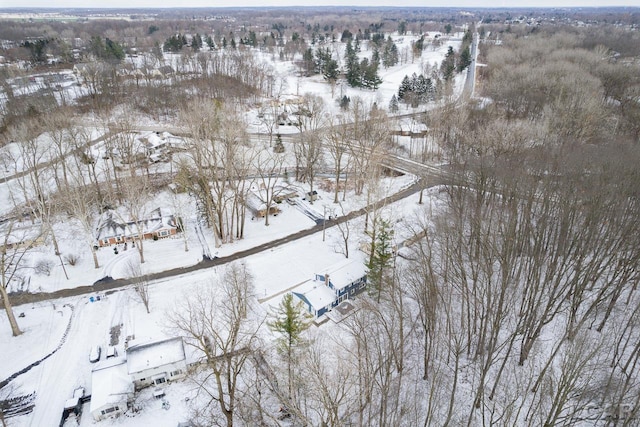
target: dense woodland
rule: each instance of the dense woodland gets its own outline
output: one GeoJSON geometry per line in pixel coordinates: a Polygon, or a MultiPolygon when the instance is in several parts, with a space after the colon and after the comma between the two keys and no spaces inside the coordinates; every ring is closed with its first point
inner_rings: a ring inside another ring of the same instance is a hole
{"type": "MultiPolygon", "coordinates": [[[[20,157],[34,168],[20,180],[26,210],[51,231],[50,223],[65,216],[77,218],[86,230],[87,250],[92,247],[92,218],[107,205],[125,206],[132,216],[142,216],[142,199],[168,183],[134,167],[107,169],[108,180],[99,178],[88,152],[82,150],[89,137],[74,121],[88,112],[125,130],[135,129],[134,112],[185,124],[192,138],[189,161],[177,166],[174,179],[195,195],[211,230],[223,244],[243,237],[245,181],[236,178],[257,172],[269,198],[275,197],[273,176],[283,169],[277,150],[251,151],[238,105],[278,96],[276,71],[265,68],[252,52],[269,52],[276,57],[298,59],[300,73],[320,73],[328,80],[349,79],[349,59],[323,54],[324,41],[334,39],[350,44],[381,33],[380,52],[393,61],[392,48],[384,49],[388,33],[475,30],[480,37],[476,96],[471,100],[455,99],[445,89],[448,73],[460,72],[470,63],[461,50],[439,68],[406,79],[395,101],[412,105],[428,129],[428,139],[440,147],[439,159],[420,157],[417,161],[445,161],[443,205],[413,220],[418,241],[396,253],[391,249],[392,226],[382,214],[370,213],[369,293],[358,299],[360,309],[342,323],[335,335],[312,327],[289,298],[266,319],[256,319],[251,274],[238,264],[228,267],[219,288],[204,287],[198,301],[185,296],[179,309],[168,315],[175,328],[206,355],[206,364],[192,376],[203,392],[193,418],[195,425],[326,425],[330,426],[529,425],[552,426],[589,425],[634,426],[640,418],[640,172],[640,37],[637,10],[617,12],[485,11],[472,14],[428,10],[356,11],[345,14],[304,9],[283,17],[278,10],[236,12],[232,20],[160,18],[153,21],[121,21],[1,23],[0,38],[18,43],[2,53],[8,59],[29,61],[34,70],[46,69],[38,48],[67,58],[58,67],[72,63],[70,39],[76,40],[83,55],[102,67],[87,97],[62,105],[46,90],[27,98],[15,95],[4,84],[3,140],[22,141],[20,157]],[[116,79],[113,67],[134,48],[161,62],[163,51],[181,52],[185,65],[168,86],[155,80],[128,82],[116,79]],[[39,168],[33,141],[45,131],[57,138],[52,150],[74,153],[75,167],[63,162],[39,168]],[[276,345],[263,342],[258,330],[266,325],[281,336],[276,345]],[[55,181],[53,194],[44,195],[44,181],[55,181]],[[512,22],[521,15],[536,22],[532,25],[512,22]],[[203,55],[210,48],[227,52],[222,55],[203,55]],[[342,63],[341,75],[330,61],[342,63]]],[[[326,118],[321,100],[307,95],[295,149],[296,179],[313,186],[321,151],[334,169],[337,185],[347,169],[355,192],[374,194],[382,157],[396,149],[391,138],[393,107],[364,105],[356,99],[346,104],[343,116],[326,118]]],[[[21,255],[4,247],[1,261],[3,301],[21,255]]],[[[131,142],[124,133],[109,141],[135,165],[131,142]]],[[[32,72],[2,67],[4,80],[32,72]]],[[[138,253],[145,260],[142,241],[138,253]]]]}

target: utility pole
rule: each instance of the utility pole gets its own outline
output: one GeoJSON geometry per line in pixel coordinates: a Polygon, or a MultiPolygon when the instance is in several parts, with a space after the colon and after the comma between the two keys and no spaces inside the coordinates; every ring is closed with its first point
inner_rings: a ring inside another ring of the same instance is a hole
{"type": "Polygon", "coordinates": [[[322,240],[324,243],[325,239],[326,221],[327,208],[328,208],[326,204],[324,205],[323,216],[323,231],[322,240]]]}

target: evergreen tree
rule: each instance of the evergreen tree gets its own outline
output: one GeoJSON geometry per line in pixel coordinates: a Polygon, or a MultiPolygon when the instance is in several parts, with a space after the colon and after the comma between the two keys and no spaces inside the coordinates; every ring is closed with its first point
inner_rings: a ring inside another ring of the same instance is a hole
{"type": "Polygon", "coordinates": [[[412,47],[413,55],[416,57],[420,57],[424,48],[424,44],[425,38],[423,34],[420,39],[412,43],[412,47]]]}
{"type": "Polygon", "coordinates": [[[340,108],[345,111],[348,110],[350,102],[350,98],[345,95],[341,98],[340,103],[340,108]]]}
{"type": "Polygon", "coordinates": [[[399,109],[398,99],[397,98],[395,94],[393,94],[389,104],[389,111],[393,113],[397,113],[399,109]]]}
{"type": "Polygon", "coordinates": [[[452,77],[455,70],[455,53],[450,45],[441,66],[441,72],[444,79],[448,80],[452,77]]]}
{"type": "Polygon", "coordinates": [[[382,58],[383,67],[388,68],[397,64],[399,60],[399,56],[397,48],[390,35],[385,43],[382,58]]]}
{"type": "Polygon", "coordinates": [[[113,41],[106,37],[105,42],[105,59],[112,60],[117,62],[121,61],[125,58],[125,54],[123,46],[118,43],[113,41]]]}
{"type": "Polygon", "coordinates": [[[404,100],[405,96],[407,93],[412,91],[411,81],[410,80],[407,74],[403,79],[399,88],[398,95],[398,99],[403,100],[404,100]]]}
{"type": "Polygon", "coordinates": [[[361,79],[360,64],[356,53],[351,43],[351,40],[348,40],[346,47],[345,57],[347,70],[346,73],[346,79],[348,84],[353,87],[357,87],[361,86],[361,79]]]}
{"type": "Polygon", "coordinates": [[[402,35],[404,35],[406,34],[407,22],[403,20],[398,25],[398,33],[402,35]]]}
{"type": "Polygon", "coordinates": [[[177,34],[170,37],[165,41],[164,46],[164,50],[170,52],[177,52],[181,50],[186,43],[186,40],[183,35],[177,34]]]}
{"type": "Polygon", "coordinates": [[[458,72],[461,72],[471,64],[471,58],[470,47],[468,44],[461,52],[457,67],[458,72]]]}
{"type": "Polygon", "coordinates": [[[118,43],[106,38],[103,43],[102,37],[95,36],[91,38],[90,51],[95,57],[106,61],[119,62],[125,58],[124,48],[118,43]]]}
{"type": "Polygon", "coordinates": [[[203,42],[201,37],[197,32],[193,37],[192,39],[191,46],[194,52],[195,50],[196,52],[200,50],[203,44],[203,42]]]}
{"type": "Polygon", "coordinates": [[[215,46],[215,44],[211,36],[210,35],[206,37],[206,42],[210,50],[213,50],[215,46]]]}
{"type": "Polygon", "coordinates": [[[277,341],[277,348],[279,353],[285,357],[287,365],[289,397],[292,395],[293,376],[292,370],[295,348],[305,343],[303,336],[304,332],[310,327],[311,323],[308,315],[303,312],[304,308],[301,302],[295,302],[291,293],[287,293],[283,298],[277,309],[271,313],[272,320],[267,322],[268,327],[273,331],[281,335],[277,341]]]}
{"type": "Polygon", "coordinates": [[[324,63],[323,76],[327,81],[334,82],[338,79],[339,74],[339,70],[337,61],[333,59],[330,59],[324,63]]]}
{"type": "Polygon", "coordinates": [[[369,62],[367,58],[364,58],[360,65],[360,69],[362,74],[361,79],[361,86],[371,89],[377,89],[382,82],[382,80],[378,74],[378,61],[373,61],[369,62]]]}
{"type": "Polygon", "coordinates": [[[283,153],[285,152],[285,148],[283,144],[282,138],[280,133],[279,132],[276,136],[276,140],[274,145],[273,150],[276,153],[283,153]]]}
{"type": "Polygon", "coordinates": [[[315,62],[312,48],[309,48],[303,52],[302,70],[304,70],[305,76],[309,76],[317,72],[316,60],[315,62]]]}
{"type": "Polygon", "coordinates": [[[379,303],[383,292],[383,287],[392,265],[393,257],[393,231],[388,221],[384,220],[380,220],[374,230],[371,243],[370,257],[367,266],[367,281],[369,285],[369,293],[379,303]]]}

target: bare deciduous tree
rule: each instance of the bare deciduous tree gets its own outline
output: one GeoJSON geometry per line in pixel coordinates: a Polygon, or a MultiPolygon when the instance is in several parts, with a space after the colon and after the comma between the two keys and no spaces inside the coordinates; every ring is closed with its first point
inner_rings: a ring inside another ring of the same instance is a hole
{"type": "Polygon", "coordinates": [[[198,291],[184,298],[168,316],[171,327],[183,335],[187,344],[202,354],[202,367],[190,376],[199,389],[196,404],[195,422],[204,425],[223,425],[231,427],[235,424],[238,400],[244,388],[240,375],[247,363],[257,338],[256,334],[261,321],[256,321],[252,306],[254,300],[253,289],[253,280],[246,265],[235,263],[229,265],[222,274],[220,282],[201,286],[198,291]]]}

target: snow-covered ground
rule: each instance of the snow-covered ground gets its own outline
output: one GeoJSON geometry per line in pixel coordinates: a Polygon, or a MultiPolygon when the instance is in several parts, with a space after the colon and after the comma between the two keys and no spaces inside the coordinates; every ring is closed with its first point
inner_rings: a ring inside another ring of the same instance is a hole
{"type": "MultiPolygon", "coordinates": [[[[58,352],[12,382],[20,395],[36,392],[34,411],[30,414],[9,419],[10,426],[42,426],[60,417],[65,400],[71,397],[75,388],[82,385],[91,394],[89,351],[93,345],[108,345],[110,328],[122,324],[118,349],[123,352],[123,337],[134,336],[138,339],[163,337],[166,333],[166,315],[180,295],[190,294],[200,284],[214,283],[221,266],[154,282],[150,286],[150,314],[146,313],[144,306],[132,289],[121,290],[102,297],[99,301],[90,302],[90,295],[15,307],[16,314],[24,313],[24,317],[18,319],[25,333],[17,338],[12,337],[6,317],[0,317],[0,347],[7,350],[0,351],[0,378],[4,378],[47,355],[62,342],[58,352]]],[[[271,306],[276,306],[285,292],[345,259],[339,251],[341,244],[339,230],[334,227],[326,229],[326,237],[323,243],[321,232],[256,255],[243,259],[255,278],[255,292],[262,304],[265,316],[271,306]]],[[[134,416],[104,421],[98,424],[106,426],[173,425],[186,419],[186,403],[183,398],[192,387],[185,379],[167,387],[167,399],[171,405],[167,411],[147,392],[139,397],[138,401],[144,402],[144,410],[134,416]]],[[[411,224],[416,217],[414,212],[426,209],[437,209],[439,189],[433,188],[425,196],[423,205],[418,204],[418,194],[383,208],[382,213],[394,223],[398,241],[411,236],[411,224]]],[[[149,243],[148,263],[159,268],[171,258],[170,254],[160,255],[165,251],[173,253],[173,258],[182,258],[184,254],[180,239],[149,243]]],[[[364,241],[362,217],[350,224],[353,230],[350,245],[350,259],[364,261],[364,254],[356,248],[364,241]]],[[[284,215],[276,217],[269,228],[259,225],[272,237],[291,231],[284,215]]],[[[80,425],[95,425],[89,414],[87,405],[80,425]]],[[[262,236],[241,242],[242,246],[250,246],[269,238],[262,236]]],[[[116,256],[109,254],[113,259],[126,259],[127,253],[116,256]]],[[[198,251],[193,241],[193,248],[187,254],[198,251]]],[[[231,252],[230,248],[224,246],[219,250],[231,252]]]]}
{"type": "MultiPolygon", "coordinates": [[[[46,357],[43,361],[11,382],[15,395],[26,395],[35,392],[34,410],[30,414],[9,418],[8,425],[14,427],[57,425],[65,402],[79,385],[85,387],[87,395],[91,393],[89,350],[94,345],[107,346],[112,327],[122,327],[117,347],[124,352],[124,337],[157,338],[167,336],[166,313],[174,307],[177,299],[196,290],[202,283],[214,283],[222,268],[216,267],[150,283],[150,315],[132,289],[125,289],[103,295],[98,302],[89,295],[18,306],[14,310],[24,334],[12,338],[6,316],[0,317],[0,380],[46,357]]],[[[156,241],[145,240],[143,272],[150,273],[196,264],[206,254],[223,257],[314,226],[313,217],[322,219],[327,207],[348,213],[366,205],[366,196],[348,195],[341,209],[332,203],[334,195],[317,188],[320,198],[312,204],[299,200],[303,208],[282,202],[280,215],[270,218],[270,225],[265,227],[263,219],[247,220],[244,239],[216,248],[211,234],[198,224],[194,207],[185,202],[186,234],[156,241]],[[185,238],[189,250],[185,252],[185,238]]],[[[255,292],[265,314],[278,304],[285,293],[333,265],[344,261],[343,244],[338,228],[327,228],[325,239],[321,232],[243,259],[255,279],[255,292]]],[[[121,250],[116,255],[111,247],[98,249],[99,269],[95,269],[88,246],[69,223],[55,225],[62,254],[77,254],[78,262],[72,266],[55,256],[50,246],[41,246],[32,257],[48,259],[52,266],[49,274],[31,275],[27,291],[51,291],[89,285],[106,276],[119,278],[131,276],[130,261],[137,259],[135,249],[121,250]]],[[[294,76],[291,63],[277,63],[287,82],[287,95],[292,96],[310,92],[324,97],[329,110],[337,112],[336,94],[341,93],[350,97],[360,96],[369,102],[376,102],[385,108],[405,75],[420,73],[425,63],[439,63],[448,47],[446,43],[436,50],[426,51],[418,62],[402,64],[380,72],[384,82],[378,91],[358,90],[341,86],[332,94],[329,86],[317,76],[305,80],[294,76]]],[[[160,425],[174,426],[188,417],[185,397],[193,387],[187,380],[175,382],[166,388],[167,410],[146,389],[135,400],[144,409],[137,414],[94,423],[86,405],[79,425],[123,426],[160,425]]],[[[417,211],[437,209],[440,195],[438,187],[425,191],[424,204],[420,205],[416,194],[381,209],[382,215],[394,225],[396,244],[410,238],[417,211]]],[[[364,233],[364,217],[350,221],[349,255],[351,259],[364,262],[364,254],[357,248],[369,238],[364,233]]],[[[382,198],[409,186],[416,179],[410,175],[396,178],[384,178],[377,197],[382,198]]],[[[6,207],[9,203],[8,187],[11,182],[0,185],[0,196],[6,207]]],[[[411,42],[411,37],[397,38],[400,53],[411,42]]],[[[170,193],[158,197],[157,204],[170,203],[170,193]]],[[[456,91],[461,90],[463,77],[456,80],[456,91]]],[[[249,131],[263,131],[256,121],[249,131]]],[[[23,168],[22,164],[14,164],[13,174],[23,168]]],[[[102,131],[94,130],[92,137],[98,138],[102,131]]],[[[332,328],[330,322],[321,328],[332,328]]]]}

